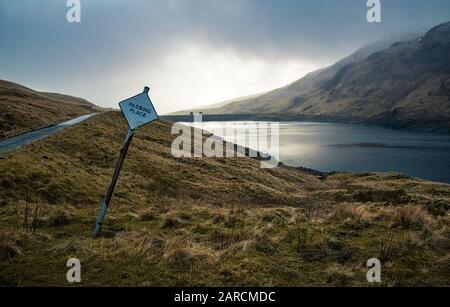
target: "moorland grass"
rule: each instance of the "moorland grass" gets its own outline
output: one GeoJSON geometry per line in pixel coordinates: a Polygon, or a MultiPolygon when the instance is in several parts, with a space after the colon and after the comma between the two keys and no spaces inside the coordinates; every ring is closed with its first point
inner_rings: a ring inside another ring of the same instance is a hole
{"type": "Polygon", "coordinates": [[[365,262],[375,256],[382,260],[382,286],[448,286],[449,250],[449,214],[450,186],[392,174],[335,174],[325,177],[318,177],[287,166],[263,170],[257,161],[249,158],[229,159],[174,159],[170,153],[170,123],[159,121],[138,131],[122,171],[101,238],[93,241],[91,234],[100,201],[109,183],[118,153],[126,132],[126,125],[118,112],[107,112],[0,158],[0,286],[70,286],[65,279],[67,258],[76,257],[82,261],[82,286],[367,286],[365,262]]]}

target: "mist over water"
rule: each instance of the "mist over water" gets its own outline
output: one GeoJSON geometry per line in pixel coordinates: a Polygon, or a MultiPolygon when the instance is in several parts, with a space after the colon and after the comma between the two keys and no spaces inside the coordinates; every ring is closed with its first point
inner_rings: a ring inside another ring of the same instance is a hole
{"type": "MultiPolygon", "coordinates": [[[[327,172],[335,171],[358,172],[397,172],[412,176],[439,182],[450,183],[450,136],[446,135],[400,131],[382,128],[343,124],[304,122],[286,122],[280,124],[280,156],[283,163],[294,166],[301,166],[327,172]]],[[[243,122],[203,122],[203,128],[231,141],[233,137],[220,131],[226,125],[232,125],[238,127],[247,124],[243,122]]],[[[237,144],[245,145],[245,135],[238,135],[237,144]]]]}

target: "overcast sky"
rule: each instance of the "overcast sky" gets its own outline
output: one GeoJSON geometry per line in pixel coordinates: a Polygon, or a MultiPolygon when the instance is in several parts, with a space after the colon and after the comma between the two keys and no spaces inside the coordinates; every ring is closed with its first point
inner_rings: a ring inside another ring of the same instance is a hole
{"type": "Polygon", "coordinates": [[[382,0],[382,23],[370,25],[366,19],[366,0],[81,0],[81,23],[67,23],[65,0],[0,0],[0,78],[20,83],[38,90],[58,92],[83,97],[101,106],[116,107],[118,102],[141,91],[145,84],[151,87],[150,95],[160,114],[218,102],[279,87],[298,79],[308,72],[333,63],[364,45],[377,40],[395,31],[423,27],[429,28],[450,19],[450,0],[382,0]]]}

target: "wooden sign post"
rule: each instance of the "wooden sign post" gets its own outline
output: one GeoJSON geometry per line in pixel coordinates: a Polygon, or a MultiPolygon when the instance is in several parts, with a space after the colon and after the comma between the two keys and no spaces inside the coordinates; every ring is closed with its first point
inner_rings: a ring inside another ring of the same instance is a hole
{"type": "Polygon", "coordinates": [[[135,129],[150,123],[159,118],[148,94],[149,92],[149,87],[145,87],[143,93],[130,98],[119,103],[119,105],[128,125],[128,132],[124,143],[121,149],[119,157],[111,183],[102,202],[93,233],[94,238],[97,238],[100,234],[113,193],[130,145],[133,138],[135,129]]]}

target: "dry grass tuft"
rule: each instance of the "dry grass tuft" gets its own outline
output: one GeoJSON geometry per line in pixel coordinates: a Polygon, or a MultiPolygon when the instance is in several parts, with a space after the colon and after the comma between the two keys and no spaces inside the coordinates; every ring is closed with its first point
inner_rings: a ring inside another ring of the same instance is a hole
{"type": "Polygon", "coordinates": [[[218,259],[219,254],[211,249],[202,245],[191,240],[183,240],[167,239],[164,244],[163,251],[163,258],[172,265],[189,266],[202,261],[213,262],[218,259]]]}
{"type": "Polygon", "coordinates": [[[359,228],[366,227],[373,219],[373,215],[367,210],[366,206],[362,205],[346,204],[340,204],[332,211],[330,219],[339,221],[352,228],[359,228]]]}
{"type": "Polygon", "coordinates": [[[421,230],[428,226],[432,225],[432,219],[429,213],[419,206],[407,206],[398,209],[395,215],[393,227],[400,227],[404,229],[410,229],[421,230]]]}

